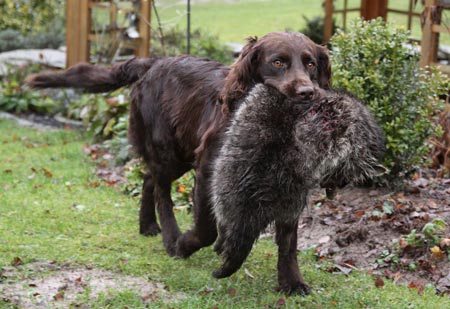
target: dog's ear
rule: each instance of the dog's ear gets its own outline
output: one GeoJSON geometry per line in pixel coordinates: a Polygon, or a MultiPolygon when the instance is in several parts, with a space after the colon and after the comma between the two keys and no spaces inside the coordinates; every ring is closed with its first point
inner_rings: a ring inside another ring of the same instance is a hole
{"type": "Polygon", "coordinates": [[[323,89],[329,89],[331,86],[331,67],[328,50],[327,48],[319,45],[317,45],[317,49],[318,69],[318,80],[319,86],[323,89]]]}
{"type": "Polygon", "coordinates": [[[254,82],[257,67],[255,63],[258,56],[257,39],[256,37],[251,37],[247,39],[247,43],[244,47],[238,59],[231,65],[231,69],[225,81],[225,85],[221,92],[219,100],[222,105],[222,109],[226,114],[234,110],[236,101],[245,96],[254,82]]]}

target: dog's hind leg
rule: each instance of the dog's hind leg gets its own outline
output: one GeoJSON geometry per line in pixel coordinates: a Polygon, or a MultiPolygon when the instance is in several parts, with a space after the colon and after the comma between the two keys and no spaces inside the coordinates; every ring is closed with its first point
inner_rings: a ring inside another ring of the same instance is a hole
{"type": "Polygon", "coordinates": [[[158,213],[160,222],[162,229],[162,235],[163,243],[167,252],[169,256],[176,256],[176,241],[181,234],[178,226],[176,220],[173,210],[173,204],[170,193],[171,189],[171,181],[167,181],[165,182],[161,182],[155,183],[154,188],[154,194],[156,206],[158,213]]]}
{"type": "Polygon", "coordinates": [[[177,240],[177,251],[176,255],[185,259],[201,248],[211,245],[216,240],[217,236],[216,221],[212,212],[211,203],[209,196],[209,180],[210,178],[209,165],[197,167],[193,201],[194,202],[193,209],[194,225],[177,240]]]}
{"type": "Polygon", "coordinates": [[[310,294],[310,287],[305,283],[298,266],[297,255],[297,239],[298,219],[291,222],[283,222],[279,221],[275,223],[276,227],[276,242],[278,246],[278,263],[277,267],[278,271],[278,279],[280,291],[290,294],[298,294],[305,295],[310,294]]]}
{"type": "Polygon", "coordinates": [[[150,173],[144,175],[142,191],[142,196],[140,212],[139,216],[139,220],[140,234],[147,236],[154,236],[161,232],[161,230],[157,222],[156,217],[154,197],[154,185],[152,177],[150,173]]]}
{"type": "MultiPolygon", "coordinates": [[[[174,204],[171,197],[171,183],[185,173],[189,168],[189,166],[184,165],[177,160],[175,156],[171,156],[172,152],[169,151],[170,147],[166,147],[164,154],[158,156],[158,160],[154,160],[150,162],[149,167],[152,177],[154,189],[153,192],[154,201],[157,211],[162,232],[162,238],[166,251],[169,256],[176,256],[176,243],[181,234],[173,209],[174,204]]],[[[161,154],[155,151],[154,154],[161,154]]]]}

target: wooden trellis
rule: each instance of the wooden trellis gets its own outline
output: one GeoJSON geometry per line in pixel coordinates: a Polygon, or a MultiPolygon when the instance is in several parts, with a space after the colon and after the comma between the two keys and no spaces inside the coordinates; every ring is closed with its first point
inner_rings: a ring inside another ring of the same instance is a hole
{"type": "Polygon", "coordinates": [[[437,55],[439,44],[439,33],[445,33],[450,34],[450,30],[448,26],[441,25],[442,11],[450,9],[450,0],[426,0],[422,14],[414,11],[415,0],[409,0],[409,6],[408,10],[404,10],[392,9],[388,7],[388,0],[361,0],[359,7],[348,7],[348,0],[344,0],[343,8],[338,10],[334,9],[333,0],[325,0],[324,44],[328,42],[332,35],[333,19],[334,14],[342,14],[343,27],[345,31],[347,20],[347,14],[351,12],[360,12],[361,17],[367,20],[378,17],[382,17],[386,21],[388,13],[402,14],[407,16],[407,28],[411,31],[413,18],[421,18],[422,27],[421,48],[421,59],[420,63],[422,67],[432,65],[438,65],[439,70],[450,74],[450,66],[437,63],[437,55]]]}
{"type": "Polygon", "coordinates": [[[361,17],[366,20],[368,20],[380,17],[386,21],[388,13],[394,13],[408,16],[407,17],[407,26],[408,30],[411,30],[413,17],[419,18],[421,13],[414,12],[414,4],[415,0],[409,0],[409,6],[408,10],[403,10],[393,9],[388,7],[388,0],[361,0],[360,5],[355,7],[349,7],[348,0],[344,0],[342,9],[336,10],[333,4],[334,0],[325,0],[325,10],[324,33],[324,43],[328,42],[332,35],[333,17],[336,14],[342,14],[343,29],[346,30],[347,18],[348,13],[355,12],[359,12],[361,17]]]}
{"type": "MultiPolygon", "coordinates": [[[[67,20],[66,25],[66,34],[67,54],[66,63],[67,67],[71,66],[79,62],[90,62],[90,47],[92,43],[105,39],[96,35],[92,28],[92,9],[101,9],[109,11],[110,24],[112,25],[116,22],[118,9],[118,5],[116,1],[112,0],[67,0],[66,11],[67,20]]],[[[138,26],[139,38],[127,41],[127,47],[133,49],[136,56],[145,57],[149,57],[150,41],[150,29],[151,7],[151,0],[141,0],[139,11],[139,24],[138,26]]],[[[116,35],[117,28],[112,27],[107,31],[110,38],[116,35]]]]}
{"type": "Polygon", "coordinates": [[[426,0],[424,10],[422,15],[423,17],[423,22],[421,46],[422,51],[420,63],[422,67],[431,65],[435,65],[442,71],[450,75],[450,65],[444,65],[437,62],[437,55],[439,43],[439,33],[446,33],[450,35],[450,28],[441,24],[442,10],[450,10],[450,3],[445,3],[434,0],[426,0]]]}

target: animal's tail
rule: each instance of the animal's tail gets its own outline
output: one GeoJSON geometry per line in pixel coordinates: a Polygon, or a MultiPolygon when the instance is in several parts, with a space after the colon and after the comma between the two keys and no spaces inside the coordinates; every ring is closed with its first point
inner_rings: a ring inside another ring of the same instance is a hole
{"type": "Polygon", "coordinates": [[[158,58],[133,58],[125,62],[108,67],[104,67],[83,63],[78,64],[71,67],[65,71],[60,73],[47,73],[30,75],[25,82],[30,88],[80,88],[92,93],[107,92],[125,86],[132,84],[142,77],[158,58]]]}

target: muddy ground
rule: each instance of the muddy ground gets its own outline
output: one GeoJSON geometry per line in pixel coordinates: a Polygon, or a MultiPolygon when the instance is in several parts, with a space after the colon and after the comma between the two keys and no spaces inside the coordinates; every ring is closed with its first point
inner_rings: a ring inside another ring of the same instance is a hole
{"type": "Polygon", "coordinates": [[[107,295],[108,291],[132,291],[142,298],[143,303],[150,303],[161,299],[165,302],[177,301],[186,297],[181,293],[169,293],[163,284],[149,281],[145,279],[93,268],[86,266],[59,265],[51,261],[37,261],[29,264],[21,265],[20,261],[16,261],[16,265],[2,268],[1,273],[3,284],[0,284],[0,292],[2,300],[23,308],[87,308],[83,302],[87,300],[95,300],[102,292],[107,295]]]}
{"type": "Polygon", "coordinates": [[[380,277],[393,280],[397,283],[407,285],[411,288],[416,288],[421,292],[426,284],[433,285],[439,293],[450,294],[450,262],[449,258],[450,246],[450,179],[433,178],[434,171],[428,171],[428,176],[422,177],[416,174],[404,191],[393,192],[387,188],[345,188],[338,193],[334,200],[327,200],[322,192],[317,192],[313,195],[310,209],[304,213],[299,226],[299,249],[314,248],[317,259],[333,263],[329,267],[329,272],[342,272],[347,273],[355,269],[363,270],[380,277]]]}

